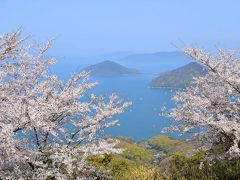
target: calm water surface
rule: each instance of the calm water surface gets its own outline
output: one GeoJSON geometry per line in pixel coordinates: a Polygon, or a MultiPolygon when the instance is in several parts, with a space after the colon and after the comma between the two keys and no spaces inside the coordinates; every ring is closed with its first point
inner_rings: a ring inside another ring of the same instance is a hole
{"type": "MultiPolygon", "coordinates": [[[[114,92],[118,94],[122,98],[126,101],[132,101],[133,104],[123,113],[115,117],[119,120],[120,126],[112,127],[106,130],[105,129],[105,134],[116,136],[123,136],[132,137],[136,140],[143,140],[161,134],[161,129],[174,123],[166,117],[161,117],[159,114],[163,106],[170,108],[174,107],[174,103],[171,99],[171,97],[175,92],[177,90],[161,88],[163,89],[155,89],[149,88],[149,83],[155,76],[149,76],[141,75],[139,76],[130,76],[108,77],[95,77],[91,80],[98,80],[99,84],[92,90],[95,94],[107,96],[114,92]]],[[[177,138],[179,134],[173,133],[168,134],[169,135],[177,138]]]]}
{"type": "MultiPolygon", "coordinates": [[[[149,88],[149,82],[156,77],[153,75],[138,75],[136,76],[110,76],[105,77],[101,76],[97,77],[91,77],[90,81],[94,81],[96,80],[100,83],[89,93],[94,93],[98,95],[108,96],[112,93],[116,93],[118,95],[126,101],[132,101],[133,104],[123,113],[113,118],[119,120],[120,126],[111,127],[105,130],[104,135],[123,136],[131,137],[137,140],[143,140],[161,134],[162,129],[175,123],[169,119],[165,117],[161,117],[159,114],[163,106],[170,108],[174,107],[174,103],[171,99],[171,97],[177,90],[164,88],[160,89],[155,89],[149,88]]],[[[76,65],[77,63],[70,62],[66,64],[60,62],[56,67],[52,69],[52,72],[57,74],[61,79],[65,79],[69,78],[70,72],[78,71],[82,69],[81,67],[87,66],[87,62],[81,65],[76,65]]],[[[168,136],[172,136],[179,139],[179,134],[175,133],[169,133],[168,136]]]]}

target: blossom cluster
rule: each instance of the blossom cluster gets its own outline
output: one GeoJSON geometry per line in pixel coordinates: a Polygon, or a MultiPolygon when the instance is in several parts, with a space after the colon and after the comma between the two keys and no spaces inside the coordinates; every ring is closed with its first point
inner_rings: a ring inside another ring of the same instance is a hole
{"type": "Polygon", "coordinates": [[[45,179],[48,177],[53,177],[57,179],[84,178],[87,165],[87,157],[92,154],[99,154],[109,152],[117,152],[121,151],[114,148],[115,141],[97,139],[96,134],[108,127],[116,125],[119,121],[111,119],[115,115],[121,113],[128,107],[130,103],[122,101],[117,95],[113,94],[107,99],[103,97],[98,97],[93,94],[87,100],[83,100],[83,96],[97,84],[88,82],[89,73],[85,72],[74,74],[65,84],[55,76],[48,73],[48,67],[55,63],[55,59],[46,57],[46,52],[52,46],[50,41],[43,46],[37,45],[26,45],[26,38],[21,38],[21,31],[8,34],[4,34],[0,36],[0,137],[0,179],[45,179]]]}
{"type": "Polygon", "coordinates": [[[179,130],[185,132],[196,132],[195,134],[201,141],[200,147],[206,149],[212,148],[218,144],[226,144],[226,152],[222,154],[231,158],[240,156],[240,80],[240,66],[239,55],[233,51],[226,51],[219,49],[216,55],[212,55],[198,48],[187,48],[183,51],[197,62],[202,64],[208,71],[207,75],[200,77],[196,77],[191,85],[185,90],[178,92],[173,99],[177,102],[177,106],[173,109],[169,115],[173,119],[181,122],[179,126],[171,127],[172,130],[179,130]],[[200,131],[193,131],[197,128],[203,129],[200,131]]]}

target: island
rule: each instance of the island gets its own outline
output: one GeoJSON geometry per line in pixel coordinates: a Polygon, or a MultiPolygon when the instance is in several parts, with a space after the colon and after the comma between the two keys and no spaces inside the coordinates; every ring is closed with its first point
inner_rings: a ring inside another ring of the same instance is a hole
{"type": "Polygon", "coordinates": [[[161,88],[165,87],[170,88],[184,88],[189,85],[189,83],[193,80],[193,76],[194,77],[204,76],[207,72],[206,68],[201,65],[198,63],[194,62],[190,62],[190,63],[186,65],[176,69],[160,74],[154,79],[151,81],[150,86],[150,87],[155,88],[161,88]]]}
{"type": "Polygon", "coordinates": [[[122,65],[112,61],[107,60],[102,62],[101,62],[97,64],[86,67],[84,70],[89,71],[90,71],[91,75],[111,76],[114,75],[136,75],[140,74],[140,71],[136,69],[128,68],[122,65]]]}

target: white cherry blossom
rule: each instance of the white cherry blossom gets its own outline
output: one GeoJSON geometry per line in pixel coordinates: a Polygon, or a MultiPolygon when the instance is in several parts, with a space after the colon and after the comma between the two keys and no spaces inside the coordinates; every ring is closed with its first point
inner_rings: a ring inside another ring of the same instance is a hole
{"type": "Polygon", "coordinates": [[[195,128],[202,128],[204,131],[197,132],[196,135],[200,140],[202,148],[209,148],[219,143],[224,143],[227,148],[226,154],[230,157],[240,157],[240,80],[240,64],[239,55],[233,51],[228,51],[218,50],[217,55],[211,55],[200,49],[196,48],[188,48],[183,51],[194,60],[204,65],[208,71],[208,75],[201,77],[196,77],[192,84],[185,90],[178,92],[173,99],[178,102],[176,108],[172,109],[169,115],[173,119],[181,122],[179,126],[167,128],[170,130],[178,130],[187,132],[191,131],[195,128]]]}
{"type": "Polygon", "coordinates": [[[19,31],[13,33],[1,35],[0,40],[0,144],[0,179],[25,179],[29,178],[38,179],[45,179],[48,177],[54,177],[58,179],[84,178],[84,173],[89,168],[86,159],[90,154],[99,154],[109,152],[121,152],[114,148],[116,141],[97,140],[96,134],[108,127],[116,125],[119,121],[110,119],[115,115],[121,113],[128,107],[130,103],[126,103],[119,99],[117,95],[113,94],[107,99],[93,95],[92,94],[88,101],[83,101],[83,97],[89,89],[93,88],[97,84],[88,82],[89,72],[83,72],[79,74],[74,74],[65,84],[54,75],[49,75],[48,71],[48,67],[56,62],[53,58],[47,58],[46,52],[51,46],[51,41],[42,47],[31,45],[27,45],[26,39],[21,37],[21,32],[19,31]]]}

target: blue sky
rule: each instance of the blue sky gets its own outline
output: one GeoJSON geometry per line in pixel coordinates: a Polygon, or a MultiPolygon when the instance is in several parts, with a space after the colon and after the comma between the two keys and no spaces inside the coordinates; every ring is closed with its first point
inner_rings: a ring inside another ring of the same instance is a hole
{"type": "Polygon", "coordinates": [[[144,0],[43,0],[0,0],[0,33],[10,32],[20,28],[24,30],[24,34],[28,35],[32,35],[35,40],[44,41],[51,38],[56,38],[54,47],[52,52],[57,55],[68,55],[79,56],[89,54],[100,54],[124,51],[141,52],[172,51],[177,50],[172,43],[180,47],[184,45],[196,45],[208,49],[212,49],[216,47],[235,49],[240,48],[240,25],[239,21],[240,17],[240,0],[144,0]]]}

